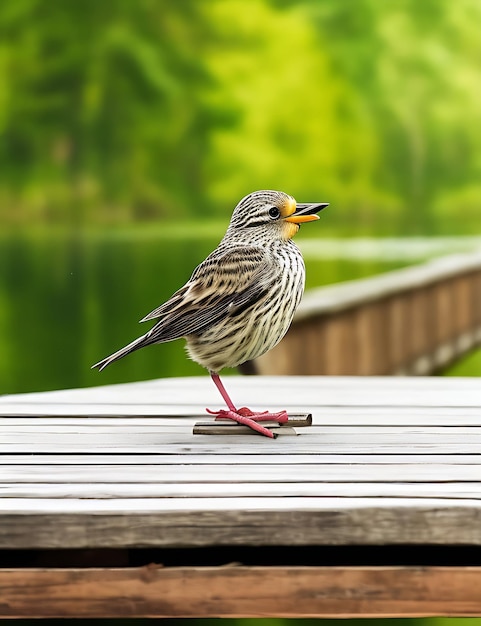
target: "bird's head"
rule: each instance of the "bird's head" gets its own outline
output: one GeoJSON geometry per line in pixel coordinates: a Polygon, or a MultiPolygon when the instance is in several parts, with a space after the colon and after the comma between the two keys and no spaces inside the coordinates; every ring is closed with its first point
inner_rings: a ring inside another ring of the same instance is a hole
{"type": "Polygon", "coordinates": [[[328,203],[297,203],[295,199],[286,193],[271,190],[255,191],[244,197],[238,204],[234,210],[229,227],[230,232],[234,231],[255,229],[258,233],[260,228],[269,233],[272,238],[285,240],[290,239],[297,233],[302,223],[319,219],[317,213],[328,205],[328,203]]]}

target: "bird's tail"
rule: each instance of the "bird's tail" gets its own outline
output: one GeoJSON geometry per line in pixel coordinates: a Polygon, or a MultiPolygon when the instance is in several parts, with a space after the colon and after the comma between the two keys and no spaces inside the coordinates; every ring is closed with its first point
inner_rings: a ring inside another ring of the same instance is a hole
{"type": "Polygon", "coordinates": [[[138,338],[114,353],[98,362],[92,366],[92,369],[97,368],[100,372],[109,365],[115,361],[122,358],[128,354],[148,344],[148,333],[138,338]]]}

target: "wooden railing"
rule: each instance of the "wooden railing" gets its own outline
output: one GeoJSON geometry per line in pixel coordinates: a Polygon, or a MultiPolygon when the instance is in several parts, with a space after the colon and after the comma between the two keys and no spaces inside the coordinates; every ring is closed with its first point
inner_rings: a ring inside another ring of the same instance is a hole
{"type": "Polygon", "coordinates": [[[279,375],[422,375],[434,373],[440,370],[481,343],[481,251],[441,257],[422,264],[360,280],[351,281],[313,290],[306,293],[289,332],[278,346],[262,357],[243,366],[244,373],[279,375]]]}

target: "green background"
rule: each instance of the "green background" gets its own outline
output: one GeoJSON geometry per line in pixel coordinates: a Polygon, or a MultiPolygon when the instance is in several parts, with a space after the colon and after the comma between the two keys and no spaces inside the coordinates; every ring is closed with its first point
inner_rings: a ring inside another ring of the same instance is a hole
{"type": "MultiPolygon", "coordinates": [[[[0,10],[0,393],[82,386],[172,375],[202,374],[201,368],[185,359],[181,342],[139,352],[100,375],[89,370],[89,365],[145,331],[135,323],[179,287],[222,236],[235,203],[245,194],[260,188],[283,189],[301,201],[330,201],[320,223],[304,227],[297,241],[310,239],[306,254],[308,287],[363,276],[420,260],[411,256],[352,258],[331,245],[332,256],[320,255],[327,238],[394,237],[411,246],[409,237],[459,236],[480,234],[481,166],[481,37],[481,4],[476,0],[311,0],[184,0],[175,3],[164,0],[4,0],[0,10]]],[[[479,353],[452,370],[463,375],[481,372],[479,353]]]]}

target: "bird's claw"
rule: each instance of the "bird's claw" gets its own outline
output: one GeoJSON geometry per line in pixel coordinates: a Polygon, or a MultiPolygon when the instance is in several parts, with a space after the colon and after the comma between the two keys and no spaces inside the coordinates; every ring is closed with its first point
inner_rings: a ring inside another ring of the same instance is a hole
{"type": "Polygon", "coordinates": [[[284,410],[278,412],[272,413],[268,411],[259,412],[255,412],[246,407],[243,407],[239,409],[238,408],[237,413],[244,416],[249,417],[255,421],[275,421],[279,423],[286,423],[288,420],[288,413],[284,410]]]}
{"type": "Polygon", "coordinates": [[[242,417],[250,418],[252,420],[256,422],[263,421],[274,421],[280,423],[286,423],[288,420],[288,413],[284,410],[274,413],[268,412],[270,411],[255,412],[246,407],[243,407],[235,410],[237,411],[223,410],[213,411],[207,408],[206,411],[210,414],[215,415],[217,419],[234,419],[229,416],[233,413],[242,417]]]}
{"type": "Polygon", "coordinates": [[[270,438],[276,438],[277,435],[257,422],[265,420],[283,422],[287,421],[287,414],[285,411],[275,414],[268,414],[266,411],[257,415],[248,416],[244,415],[239,412],[230,410],[223,410],[214,411],[207,409],[205,410],[210,414],[216,416],[216,419],[230,419],[239,423],[247,426],[259,433],[270,438]],[[266,415],[270,415],[270,418],[266,418],[266,415]]]}

